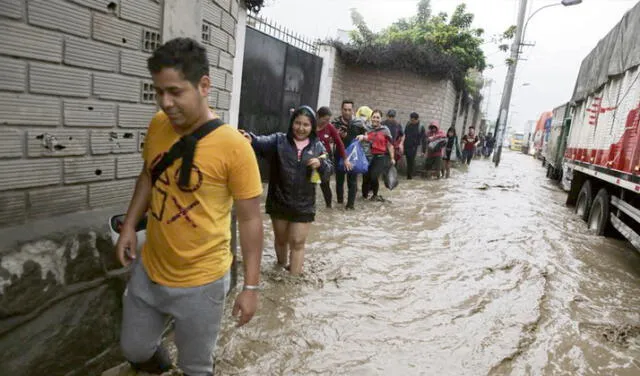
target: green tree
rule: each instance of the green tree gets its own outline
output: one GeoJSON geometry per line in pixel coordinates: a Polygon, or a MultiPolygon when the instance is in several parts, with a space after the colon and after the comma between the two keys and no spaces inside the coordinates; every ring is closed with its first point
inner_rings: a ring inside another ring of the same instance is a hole
{"type": "MultiPolygon", "coordinates": [[[[474,15],[468,12],[464,3],[457,6],[450,18],[447,13],[442,12],[433,17],[430,0],[420,0],[417,6],[417,14],[413,17],[400,19],[387,28],[378,33],[373,33],[366,25],[364,18],[353,8],[352,13],[352,19],[356,30],[351,34],[353,44],[360,47],[371,46],[378,48],[395,45],[410,45],[420,49],[430,49],[446,58],[451,57],[457,64],[455,69],[461,71],[463,76],[470,68],[482,72],[486,67],[485,55],[480,47],[483,42],[482,36],[485,32],[481,29],[472,27],[474,15]]],[[[436,60],[440,60],[437,56],[432,56],[436,60]]]]}

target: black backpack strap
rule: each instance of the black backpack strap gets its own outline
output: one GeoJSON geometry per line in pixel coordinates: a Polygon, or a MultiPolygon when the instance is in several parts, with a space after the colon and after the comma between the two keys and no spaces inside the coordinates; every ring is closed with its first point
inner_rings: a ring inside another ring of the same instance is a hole
{"type": "Polygon", "coordinates": [[[187,187],[189,183],[190,173],[192,166],[195,151],[195,147],[198,141],[225,123],[218,118],[209,121],[201,126],[192,133],[182,137],[175,143],[171,147],[167,153],[153,168],[151,172],[152,182],[152,187],[165,170],[175,162],[179,158],[183,159],[179,177],[179,186],[187,187]]]}

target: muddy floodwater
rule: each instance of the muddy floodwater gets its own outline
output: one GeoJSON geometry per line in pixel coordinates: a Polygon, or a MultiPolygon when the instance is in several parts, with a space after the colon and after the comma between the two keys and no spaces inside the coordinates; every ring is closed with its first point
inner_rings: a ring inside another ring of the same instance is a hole
{"type": "Polygon", "coordinates": [[[502,164],[496,169],[487,161],[474,161],[469,170],[454,170],[452,179],[439,181],[403,180],[394,192],[381,188],[381,193],[389,202],[365,202],[358,198],[355,212],[320,208],[308,241],[304,277],[294,279],[276,268],[270,220],[265,219],[265,250],[263,260],[263,290],[259,311],[250,324],[238,329],[227,314],[216,352],[217,375],[640,375],[640,255],[626,241],[590,236],[584,223],[564,204],[567,195],[547,179],[539,161],[518,153],[505,153],[502,164]]]}

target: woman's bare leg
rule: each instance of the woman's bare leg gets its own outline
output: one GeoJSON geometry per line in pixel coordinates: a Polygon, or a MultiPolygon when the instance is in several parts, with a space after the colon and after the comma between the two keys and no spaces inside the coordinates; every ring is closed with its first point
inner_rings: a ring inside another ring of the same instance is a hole
{"type": "Polygon", "coordinates": [[[289,233],[290,222],[286,221],[287,220],[275,219],[272,216],[272,223],[274,235],[274,246],[277,258],[278,265],[285,267],[288,263],[288,245],[289,233]]]}
{"type": "Polygon", "coordinates": [[[303,269],[305,245],[311,224],[312,223],[303,223],[291,222],[289,225],[289,235],[288,242],[291,255],[290,256],[290,271],[292,275],[298,275],[302,273],[303,269]]]}

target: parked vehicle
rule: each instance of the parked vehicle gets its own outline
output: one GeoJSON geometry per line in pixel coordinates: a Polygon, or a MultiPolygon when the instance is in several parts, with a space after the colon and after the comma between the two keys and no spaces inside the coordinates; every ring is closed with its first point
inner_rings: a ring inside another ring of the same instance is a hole
{"type": "Polygon", "coordinates": [[[563,173],[562,164],[568,136],[570,130],[571,120],[570,103],[566,103],[553,109],[550,125],[550,130],[548,134],[548,138],[543,149],[543,156],[546,163],[547,171],[547,177],[556,180],[560,181],[563,173]]]}
{"type": "Polygon", "coordinates": [[[524,140],[524,133],[518,132],[517,132],[512,135],[510,143],[510,149],[516,151],[521,151],[523,142],[524,140]]]}
{"type": "Polygon", "coordinates": [[[618,232],[631,242],[636,248],[640,249],[640,154],[639,128],[640,124],[640,34],[636,31],[640,22],[640,3],[637,3],[582,62],[571,103],[575,103],[565,156],[565,167],[563,183],[569,190],[567,203],[575,206],[576,213],[587,222],[590,230],[599,235],[618,232]]]}
{"type": "Polygon", "coordinates": [[[543,149],[544,149],[548,131],[550,127],[552,116],[552,112],[543,112],[537,122],[533,137],[534,145],[534,156],[538,159],[543,160],[543,167],[545,164],[543,153],[543,149]]]}

